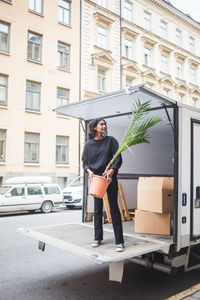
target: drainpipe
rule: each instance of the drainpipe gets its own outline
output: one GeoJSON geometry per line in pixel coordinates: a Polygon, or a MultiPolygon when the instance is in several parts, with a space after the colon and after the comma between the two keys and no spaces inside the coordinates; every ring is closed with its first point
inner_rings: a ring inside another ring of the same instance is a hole
{"type": "Polygon", "coordinates": [[[120,0],[120,89],[122,89],[122,1],[120,0]]]}
{"type": "MultiPolygon", "coordinates": [[[[82,0],[80,0],[80,42],[79,59],[79,101],[81,101],[81,85],[82,83],[81,78],[82,72],[81,65],[82,59],[81,61],[82,51],[82,0]]],[[[78,175],[80,175],[81,155],[81,145],[80,141],[81,135],[81,125],[79,120],[78,137],[79,142],[78,147],[78,175]]]]}

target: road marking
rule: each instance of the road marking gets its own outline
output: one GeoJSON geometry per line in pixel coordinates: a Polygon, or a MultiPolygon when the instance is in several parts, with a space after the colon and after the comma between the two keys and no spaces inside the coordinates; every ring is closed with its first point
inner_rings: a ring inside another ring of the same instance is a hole
{"type": "Polygon", "coordinates": [[[166,299],[167,300],[177,300],[182,299],[195,293],[196,292],[200,291],[200,284],[198,284],[184,291],[177,294],[166,299]]]}

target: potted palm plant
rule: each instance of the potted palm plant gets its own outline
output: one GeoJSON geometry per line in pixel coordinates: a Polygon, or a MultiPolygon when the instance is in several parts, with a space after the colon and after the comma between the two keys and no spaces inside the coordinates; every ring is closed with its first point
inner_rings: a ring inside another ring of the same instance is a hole
{"type": "MultiPolygon", "coordinates": [[[[150,137],[148,133],[148,129],[156,124],[163,119],[159,117],[148,117],[151,101],[147,101],[143,103],[138,99],[133,106],[131,118],[131,122],[122,142],[119,146],[117,151],[107,166],[105,172],[111,168],[113,163],[119,154],[124,151],[128,149],[132,146],[143,143],[150,143],[150,137]]],[[[103,176],[98,176],[94,175],[91,182],[90,187],[89,193],[99,198],[103,197],[109,184],[108,180],[103,176]]]]}

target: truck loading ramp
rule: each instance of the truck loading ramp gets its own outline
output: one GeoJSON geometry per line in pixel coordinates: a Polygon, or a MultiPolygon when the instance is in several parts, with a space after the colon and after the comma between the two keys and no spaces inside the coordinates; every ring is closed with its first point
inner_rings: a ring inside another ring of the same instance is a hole
{"type": "Polygon", "coordinates": [[[119,253],[115,251],[114,238],[113,230],[108,228],[104,224],[104,240],[100,247],[92,248],[90,245],[93,238],[93,225],[82,223],[74,223],[62,224],[30,228],[19,228],[19,231],[24,234],[39,241],[39,249],[44,250],[46,244],[59,248],[68,252],[88,259],[99,264],[105,263],[109,263],[109,279],[121,282],[123,271],[124,260],[143,255],[144,254],[156,251],[161,251],[167,254],[172,243],[172,237],[168,236],[161,236],[141,235],[127,232],[131,222],[126,222],[122,225],[126,224],[127,230],[124,230],[125,247],[125,251],[119,253]]]}

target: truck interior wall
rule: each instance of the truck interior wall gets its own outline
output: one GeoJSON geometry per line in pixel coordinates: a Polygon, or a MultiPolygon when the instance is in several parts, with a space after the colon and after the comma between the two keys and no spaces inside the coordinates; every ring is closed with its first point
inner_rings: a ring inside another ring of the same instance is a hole
{"type": "MultiPolygon", "coordinates": [[[[151,137],[150,144],[141,144],[134,146],[129,150],[124,151],[122,154],[123,163],[119,171],[120,177],[119,181],[122,185],[126,201],[129,209],[133,209],[137,208],[137,187],[138,181],[137,177],[142,176],[174,176],[174,167],[173,163],[174,147],[174,135],[165,113],[162,110],[163,118],[162,122],[157,124],[149,130],[149,134],[151,137]],[[123,179],[123,174],[135,175],[136,179],[123,179]]],[[[124,116],[122,117],[118,117],[106,119],[108,130],[108,135],[114,136],[120,144],[123,138],[130,121],[130,116],[124,116]]],[[[88,201],[87,212],[93,212],[93,204],[92,197],[88,195],[88,201]]],[[[171,110],[171,116],[173,116],[172,109],[171,110]]]]}

